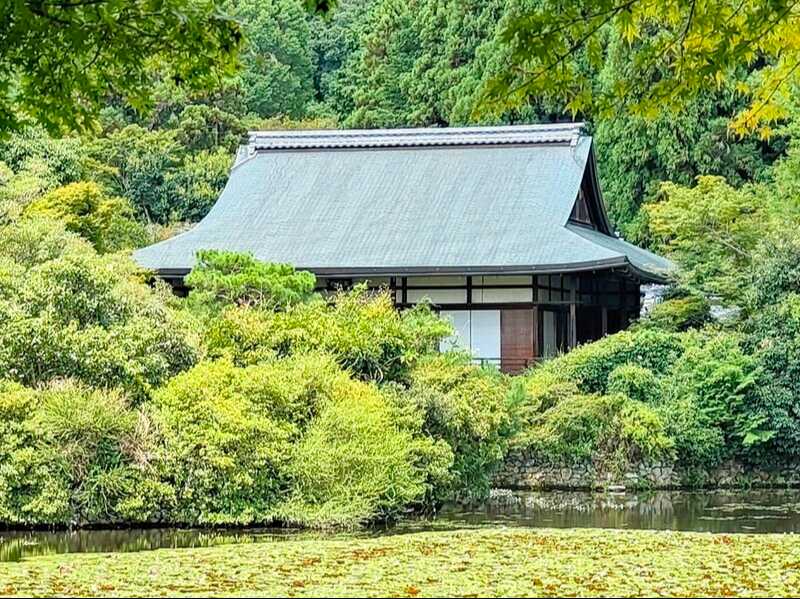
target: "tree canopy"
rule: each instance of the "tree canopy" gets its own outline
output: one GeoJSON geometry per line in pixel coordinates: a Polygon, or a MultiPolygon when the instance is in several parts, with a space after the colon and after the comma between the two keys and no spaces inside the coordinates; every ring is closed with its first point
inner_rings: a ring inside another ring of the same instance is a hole
{"type": "Polygon", "coordinates": [[[603,0],[581,1],[545,0],[538,2],[516,2],[507,14],[500,39],[510,47],[509,62],[486,89],[496,108],[502,109],[527,103],[532,96],[549,98],[562,103],[572,114],[590,112],[606,119],[621,110],[653,118],[665,110],[679,111],[691,99],[736,78],[734,92],[748,100],[732,121],[732,128],[742,134],[759,128],[765,137],[771,133],[770,124],[787,116],[787,94],[800,75],[800,9],[793,0],[669,0],[656,2],[647,0],[603,0]],[[604,41],[607,34],[625,41],[630,58],[630,71],[602,85],[591,75],[606,61],[607,47],[604,41]],[[741,70],[752,71],[754,76],[736,80],[741,70]]]}
{"type": "Polygon", "coordinates": [[[30,118],[54,131],[66,128],[88,128],[110,94],[122,95],[132,106],[143,108],[151,102],[152,83],[159,71],[174,81],[191,86],[207,87],[233,68],[242,36],[238,23],[224,13],[217,0],[57,0],[46,2],[39,0],[12,0],[2,4],[0,16],[0,132],[15,129],[30,118]]]}

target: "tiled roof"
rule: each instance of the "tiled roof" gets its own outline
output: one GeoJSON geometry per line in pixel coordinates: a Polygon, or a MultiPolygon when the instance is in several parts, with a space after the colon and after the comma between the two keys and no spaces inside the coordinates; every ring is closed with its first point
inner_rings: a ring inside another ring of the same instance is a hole
{"type": "Polygon", "coordinates": [[[643,278],[662,279],[670,263],[607,234],[567,225],[585,171],[594,167],[591,138],[580,134],[580,124],[443,129],[256,133],[243,149],[221,197],[206,217],[190,231],[136,252],[140,265],[165,273],[183,273],[193,266],[197,249],[218,249],[249,252],[261,260],[287,263],[322,274],[387,274],[457,272],[483,273],[560,271],[632,266],[643,278]]]}

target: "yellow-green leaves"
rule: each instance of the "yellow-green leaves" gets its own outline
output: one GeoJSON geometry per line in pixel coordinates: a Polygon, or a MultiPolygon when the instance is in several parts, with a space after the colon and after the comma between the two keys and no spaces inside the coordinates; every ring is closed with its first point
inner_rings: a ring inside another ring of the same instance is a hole
{"type": "Polygon", "coordinates": [[[510,46],[508,67],[487,86],[488,109],[520,107],[534,97],[559,102],[572,112],[581,111],[608,117],[623,109],[650,118],[664,110],[678,111],[692,99],[705,91],[723,88],[745,71],[758,71],[759,77],[753,87],[736,85],[736,90],[747,102],[731,123],[732,130],[742,135],[758,129],[765,138],[770,135],[769,125],[787,116],[787,96],[792,85],[800,80],[800,9],[790,0],[740,2],[732,0],[595,0],[591,2],[547,0],[529,6],[507,19],[501,39],[510,46]],[[628,45],[634,73],[624,91],[612,82],[600,85],[581,64],[587,60],[590,65],[598,65],[598,42],[605,36],[617,37],[628,45]]]}
{"type": "Polygon", "coordinates": [[[133,220],[133,211],[127,199],[107,195],[96,182],[76,182],[57,188],[32,202],[23,210],[26,216],[42,216],[63,222],[66,229],[80,235],[89,241],[100,251],[114,250],[139,245],[148,239],[142,226],[133,220]]]}
{"type": "Polygon", "coordinates": [[[704,176],[697,179],[697,184],[693,189],[666,182],[662,187],[660,201],[644,205],[650,236],[657,248],[676,259],[683,268],[683,273],[688,283],[713,293],[721,294],[727,299],[736,299],[743,286],[744,267],[749,264],[753,250],[769,229],[769,215],[762,194],[751,188],[735,189],[719,177],[704,176]]]}

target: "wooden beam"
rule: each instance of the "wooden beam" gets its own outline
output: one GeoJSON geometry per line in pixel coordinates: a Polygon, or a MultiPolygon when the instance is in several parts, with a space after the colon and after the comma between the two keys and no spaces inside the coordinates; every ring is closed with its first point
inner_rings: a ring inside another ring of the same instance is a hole
{"type": "Polygon", "coordinates": [[[576,297],[576,293],[575,284],[573,284],[570,293],[569,322],[569,335],[568,348],[573,350],[577,345],[577,320],[576,297]]]}
{"type": "Polygon", "coordinates": [[[574,349],[577,345],[577,322],[576,305],[574,302],[570,304],[569,314],[568,341],[568,349],[574,349]]]}

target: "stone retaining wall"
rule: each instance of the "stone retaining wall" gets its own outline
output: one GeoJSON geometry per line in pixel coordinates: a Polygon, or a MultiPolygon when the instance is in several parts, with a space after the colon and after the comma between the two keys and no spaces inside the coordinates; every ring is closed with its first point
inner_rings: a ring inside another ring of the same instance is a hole
{"type": "Polygon", "coordinates": [[[545,490],[550,489],[581,490],[599,488],[612,489],[673,489],[697,486],[720,488],[745,487],[800,487],[800,463],[781,464],[769,469],[750,467],[737,462],[726,462],[712,471],[703,473],[699,479],[696,473],[692,476],[669,463],[637,464],[621,475],[607,472],[590,462],[577,465],[556,464],[540,460],[525,452],[516,452],[509,455],[501,469],[494,478],[494,486],[500,488],[545,490]]]}

